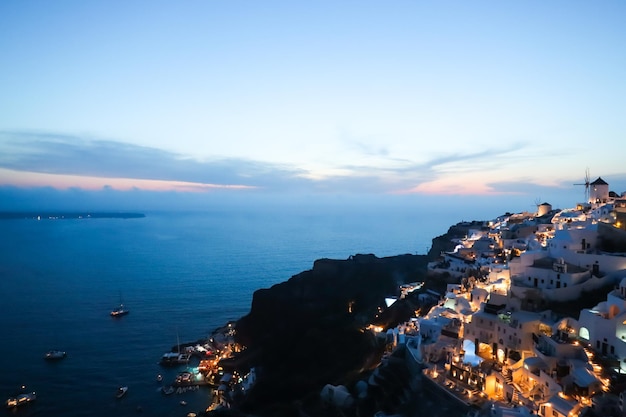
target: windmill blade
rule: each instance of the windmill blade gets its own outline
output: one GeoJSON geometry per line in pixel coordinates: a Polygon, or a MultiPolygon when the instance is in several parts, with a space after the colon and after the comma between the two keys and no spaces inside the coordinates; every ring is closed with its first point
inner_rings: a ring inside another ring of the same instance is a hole
{"type": "Polygon", "coordinates": [[[586,168],[585,177],[585,196],[587,200],[587,202],[590,198],[590,177],[589,168],[586,168]]]}
{"type": "Polygon", "coordinates": [[[584,189],[586,201],[587,200],[589,200],[590,196],[590,175],[589,168],[586,168],[585,170],[584,183],[576,183],[573,185],[584,185],[585,187],[585,191],[584,189]]]}

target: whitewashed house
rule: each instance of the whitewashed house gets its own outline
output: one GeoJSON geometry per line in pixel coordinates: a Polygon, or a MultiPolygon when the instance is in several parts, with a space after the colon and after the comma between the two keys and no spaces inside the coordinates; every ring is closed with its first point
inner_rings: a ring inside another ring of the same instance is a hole
{"type": "Polygon", "coordinates": [[[579,337],[589,342],[592,348],[604,355],[612,355],[619,359],[621,371],[626,373],[626,277],[620,281],[618,289],[611,291],[607,296],[607,300],[590,309],[585,309],[581,310],[579,320],[580,329],[579,332],[579,337]]]}
{"type": "Polygon", "coordinates": [[[510,352],[515,351],[521,355],[532,352],[534,344],[533,339],[533,334],[537,333],[544,318],[543,314],[523,311],[506,312],[503,305],[485,304],[483,309],[473,314],[470,322],[464,324],[464,338],[473,342],[477,351],[480,349],[481,344],[489,347],[493,356],[501,362],[505,362],[509,356],[510,352]]]}
{"type": "Polygon", "coordinates": [[[578,415],[582,408],[580,404],[575,400],[555,393],[547,402],[541,404],[539,410],[539,415],[545,417],[569,417],[578,415]]]}
{"type": "Polygon", "coordinates": [[[545,249],[526,251],[509,263],[512,283],[510,290],[516,296],[523,299],[540,298],[555,301],[566,301],[579,298],[583,291],[589,291],[611,284],[613,279],[609,274],[615,271],[626,269],[626,256],[599,251],[598,247],[600,236],[604,235],[609,231],[620,232],[613,227],[603,223],[585,221],[574,227],[570,224],[557,225],[553,238],[548,241],[545,249]]]}

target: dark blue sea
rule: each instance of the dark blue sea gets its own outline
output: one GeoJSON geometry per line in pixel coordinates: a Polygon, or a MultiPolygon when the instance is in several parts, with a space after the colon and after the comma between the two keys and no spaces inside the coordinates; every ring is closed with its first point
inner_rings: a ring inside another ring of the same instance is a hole
{"type": "MultiPolygon", "coordinates": [[[[398,208],[382,212],[377,209],[344,210],[336,207],[331,210],[255,209],[242,207],[238,209],[213,209],[202,212],[146,212],[146,217],[133,219],[106,218],[102,219],[0,220],[0,396],[3,401],[24,386],[39,397],[34,403],[5,413],[20,416],[135,416],[139,405],[148,416],[185,416],[188,412],[204,410],[209,403],[209,389],[163,397],[155,376],[163,373],[165,381],[172,380],[180,369],[163,370],[156,362],[179,341],[186,342],[206,338],[215,328],[248,313],[254,290],[269,287],[313,266],[315,260],[321,258],[345,259],[356,253],[373,253],[379,256],[426,252],[433,237],[445,233],[450,225],[467,217],[457,210],[443,211],[439,208],[398,208]],[[56,363],[45,362],[43,355],[50,349],[67,350],[68,357],[56,363]],[[131,314],[114,320],[108,314],[122,299],[131,314]],[[116,387],[129,386],[128,394],[120,400],[115,398],[116,387]]],[[[500,214],[485,209],[483,214],[500,214]]]]}

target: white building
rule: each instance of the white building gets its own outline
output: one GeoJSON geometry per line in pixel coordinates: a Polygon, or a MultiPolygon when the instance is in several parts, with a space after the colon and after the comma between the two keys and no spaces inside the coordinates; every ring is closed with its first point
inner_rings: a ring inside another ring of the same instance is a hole
{"type": "Polygon", "coordinates": [[[464,338],[473,342],[476,349],[476,354],[480,350],[490,349],[492,356],[496,358],[501,362],[505,362],[510,352],[515,351],[521,355],[525,352],[531,352],[534,344],[532,334],[538,333],[543,318],[542,314],[523,311],[506,312],[503,305],[485,304],[483,309],[473,314],[470,322],[464,324],[464,338]]]}
{"type": "Polygon", "coordinates": [[[574,400],[558,394],[552,396],[549,400],[541,405],[539,411],[539,416],[550,417],[568,417],[579,414],[581,408],[580,404],[574,400]]]}
{"type": "Polygon", "coordinates": [[[567,301],[579,298],[583,291],[590,291],[612,283],[608,277],[612,272],[626,269],[626,256],[620,253],[613,254],[599,250],[599,243],[603,237],[619,231],[609,224],[587,221],[572,223],[557,223],[553,238],[547,241],[545,249],[529,250],[509,262],[512,283],[510,292],[522,299],[541,298],[554,301],[567,301]]]}
{"type": "Polygon", "coordinates": [[[580,314],[579,323],[580,326],[579,335],[582,339],[588,340],[592,347],[598,352],[604,355],[612,355],[619,359],[620,368],[623,372],[626,371],[626,340],[626,278],[621,280],[618,289],[611,291],[607,296],[607,300],[590,309],[583,309],[580,314]]]}
{"type": "Polygon", "coordinates": [[[606,203],[609,198],[609,186],[600,176],[596,180],[589,184],[590,187],[589,192],[589,202],[594,203],[606,203]]]}

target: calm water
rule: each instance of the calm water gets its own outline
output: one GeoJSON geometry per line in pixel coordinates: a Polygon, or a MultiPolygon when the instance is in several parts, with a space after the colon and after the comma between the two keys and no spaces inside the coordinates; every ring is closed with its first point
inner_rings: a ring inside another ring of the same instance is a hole
{"type": "Polygon", "coordinates": [[[176,344],[178,335],[183,342],[205,337],[217,327],[248,312],[254,290],[275,284],[313,266],[313,260],[324,257],[344,259],[355,253],[374,253],[380,257],[406,253],[425,253],[432,237],[444,233],[449,225],[461,219],[409,210],[383,215],[375,211],[300,214],[289,211],[243,210],[200,213],[149,213],[143,219],[23,220],[0,220],[0,327],[3,331],[0,346],[0,396],[2,400],[15,393],[22,384],[37,392],[39,398],[32,405],[6,413],[24,416],[112,416],[137,415],[136,408],[139,404],[146,416],[184,416],[187,412],[205,409],[209,402],[209,390],[203,390],[166,397],[157,392],[156,374],[163,374],[166,382],[173,380],[177,370],[164,370],[156,364],[162,354],[176,344]],[[108,312],[119,302],[120,296],[132,312],[119,320],[110,318],[108,312]],[[41,358],[50,348],[68,351],[66,360],[49,364],[41,358]],[[119,401],[114,396],[116,386],[129,385],[129,393],[119,401]],[[179,405],[183,398],[189,405],[179,405]]]}

